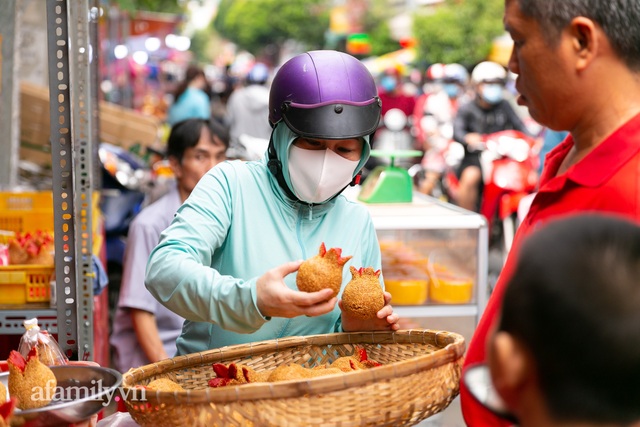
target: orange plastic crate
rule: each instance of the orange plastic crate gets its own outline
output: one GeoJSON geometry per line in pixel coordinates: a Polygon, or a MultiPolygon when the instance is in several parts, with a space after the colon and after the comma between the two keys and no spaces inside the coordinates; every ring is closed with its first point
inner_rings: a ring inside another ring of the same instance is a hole
{"type": "Polygon", "coordinates": [[[50,283],[53,278],[54,272],[54,266],[36,265],[13,265],[13,266],[0,266],[0,304],[22,304],[36,302],[48,302],[50,299],[50,283]]]}

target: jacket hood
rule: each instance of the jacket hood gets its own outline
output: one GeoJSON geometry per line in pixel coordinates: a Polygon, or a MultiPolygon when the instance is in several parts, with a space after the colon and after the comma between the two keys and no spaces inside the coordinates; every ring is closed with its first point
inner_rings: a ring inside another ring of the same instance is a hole
{"type": "MultiPolygon", "coordinates": [[[[293,193],[293,188],[288,169],[289,150],[292,143],[299,135],[295,134],[283,121],[276,124],[276,125],[272,133],[272,137],[277,156],[282,165],[282,173],[285,181],[290,191],[293,193]]],[[[370,156],[370,146],[369,142],[370,136],[363,136],[364,140],[361,158],[353,174],[352,178],[354,178],[361,170],[363,168],[370,156]]],[[[268,158],[268,152],[264,155],[268,158]]]]}

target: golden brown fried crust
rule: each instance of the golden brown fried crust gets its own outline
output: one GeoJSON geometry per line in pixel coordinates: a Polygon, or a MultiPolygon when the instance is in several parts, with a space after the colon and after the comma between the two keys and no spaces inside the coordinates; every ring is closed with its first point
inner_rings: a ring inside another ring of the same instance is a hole
{"type": "Polygon", "coordinates": [[[252,367],[245,365],[238,365],[238,369],[239,375],[236,376],[236,378],[241,377],[240,383],[246,383],[263,382],[267,381],[267,379],[271,371],[267,371],[259,372],[255,371],[252,367]]]}
{"type": "Polygon", "coordinates": [[[351,372],[355,370],[361,370],[366,368],[359,360],[352,356],[344,356],[346,357],[341,357],[337,359],[331,363],[330,367],[333,368],[339,369],[344,372],[351,372]]]}
{"type": "Polygon", "coordinates": [[[369,267],[358,270],[353,266],[350,268],[353,278],[345,288],[342,296],[343,310],[358,318],[365,319],[375,318],[378,311],[384,307],[384,295],[378,277],[378,273],[369,267]]]}
{"type": "Polygon", "coordinates": [[[39,358],[42,363],[47,366],[52,366],[60,364],[53,350],[48,346],[42,343],[38,343],[38,352],[39,358]]]}
{"type": "Polygon", "coordinates": [[[18,399],[17,407],[24,410],[38,408],[45,406],[50,403],[55,394],[55,390],[57,381],[51,369],[43,364],[36,357],[27,361],[24,372],[10,363],[9,366],[9,376],[8,383],[10,396],[18,399]]]}
{"type": "MultiPolygon", "coordinates": [[[[291,380],[298,380],[330,375],[341,374],[358,370],[368,369],[375,366],[380,366],[375,362],[366,360],[366,352],[364,356],[364,361],[360,360],[361,355],[356,355],[340,357],[330,364],[324,364],[309,368],[293,363],[285,365],[281,365],[272,370],[256,372],[251,366],[237,364],[234,368],[235,375],[232,377],[215,377],[225,379],[225,381],[220,381],[210,387],[220,387],[240,385],[249,383],[266,382],[275,382],[291,380]]],[[[216,373],[221,372],[225,370],[220,368],[216,373]]],[[[224,365],[228,367],[235,364],[224,365]]],[[[151,383],[146,387],[151,388],[151,383]]]]}
{"type": "Polygon", "coordinates": [[[318,369],[308,368],[295,364],[290,364],[288,365],[281,365],[272,371],[267,380],[269,382],[274,382],[292,380],[307,379],[322,376],[336,374],[341,374],[344,372],[339,369],[335,368],[318,369]]]}
{"type": "Polygon", "coordinates": [[[177,383],[167,378],[159,378],[150,382],[146,387],[150,389],[161,391],[171,391],[169,392],[178,391],[186,391],[183,387],[177,383]]]}
{"type": "Polygon", "coordinates": [[[7,390],[4,384],[2,383],[0,383],[0,405],[5,403],[7,400],[7,390]]]}
{"type": "Polygon", "coordinates": [[[301,265],[297,273],[296,282],[298,289],[305,292],[314,292],[329,288],[334,291],[334,296],[338,294],[342,285],[342,275],[344,266],[353,256],[341,257],[341,249],[337,248],[332,248],[326,251],[323,243],[320,248],[318,255],[305,260],[301,265]]]}

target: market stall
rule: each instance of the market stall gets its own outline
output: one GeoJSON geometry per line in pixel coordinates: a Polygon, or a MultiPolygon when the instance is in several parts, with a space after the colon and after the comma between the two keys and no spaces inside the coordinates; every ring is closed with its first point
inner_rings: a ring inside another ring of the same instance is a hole
{"type": "MultiPolygon", "coordinates": [[[[2,193],[3,207],[1,215],[21,221],[13,223],[8,231],[23,232],[40,230],[54,232],[54,268],[37,280],[24,271],[17,274],[4,274],[1,281],[2,287],[21,287],[25,298],[9,299],[0,306],[0,332],[5,336],[23,334],[22,320],[36,316],[51,333],[57,334],[61,348],[73,360],[94,360],[108,365],[107,309],[105,297],[94,297],[94,255],[99,256],[101,249],[99,216],[97,212],[97,201],[94,154],[98,141],[96,70],[96,37],[97,1],[80,2],[68,9],[65,0],[52,0],[47,2],[47,18],[50,107],[37,115],[25,113],[25,121],[38,122],[48,113],[50,126],[47,138],[50,143],[48,156],[51,160],[51,186],[48,191],[33,193],[2,193]],[[33,300],[34,281],[41,285],[43,294],[33,300]],[[51,293],[57,296],[54,306],[50,304],[51,293]],[[34,220],[31,225],[22,224],[23,220],[34,220]]],[[[17,146],[12,144],[9,148],[15,152],[17,146]]]]}

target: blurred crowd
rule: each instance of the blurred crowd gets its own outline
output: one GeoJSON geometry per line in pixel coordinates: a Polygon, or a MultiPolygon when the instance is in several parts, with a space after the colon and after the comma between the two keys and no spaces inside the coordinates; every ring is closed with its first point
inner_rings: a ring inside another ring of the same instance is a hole
{"type": "MultiPolygon", "coordinates": [[[[509,129],[518,129],[540,140],[539,153],[546,130],[529,116],[526,108],[516,105],[515,76],[507,71],[505,66],[487,61],[469,68],[457,63],[444,64],[440,63],[432,64],[424,70],[402,64],[372,73],[377,83],[382,106],[382,117],[380,127],[384,127],[384,116],[391,110],[404,113],[406,120],[405,130],[411,146],[395,145],[394,149],[416,149],[428,154],[443,151],[447,142],[455,140],[464,145],[468,145],[466,134],[479,132],[453,132],[458,110],[467,111],[463,106],[479,105],[479,116],[475,119],[487,121],[480,126],[487,133],[509,129]]],[[[168,127],[186,116],[212,119],[227,127],[230,137],[229,157],[250,160],[261,158],[271,131],[267,118],[270,81],[278,68],[256,61],[239,71],[230,66],[214,73],[204,66],[190,65],[167,86],[167,93],[163,96],[165,108],[153,111],[168,127]]],[[[420,161],[427,176],[416,180],[417,188],[425,194],[434,194],[432,169],[437,168],[434,158],[426,156],[420,161]]],[[[372,148],[386,147],[382,140],[372,148]]],[[[464,206],[471,208],[471,204],[462,202],[464,206]]]]}

